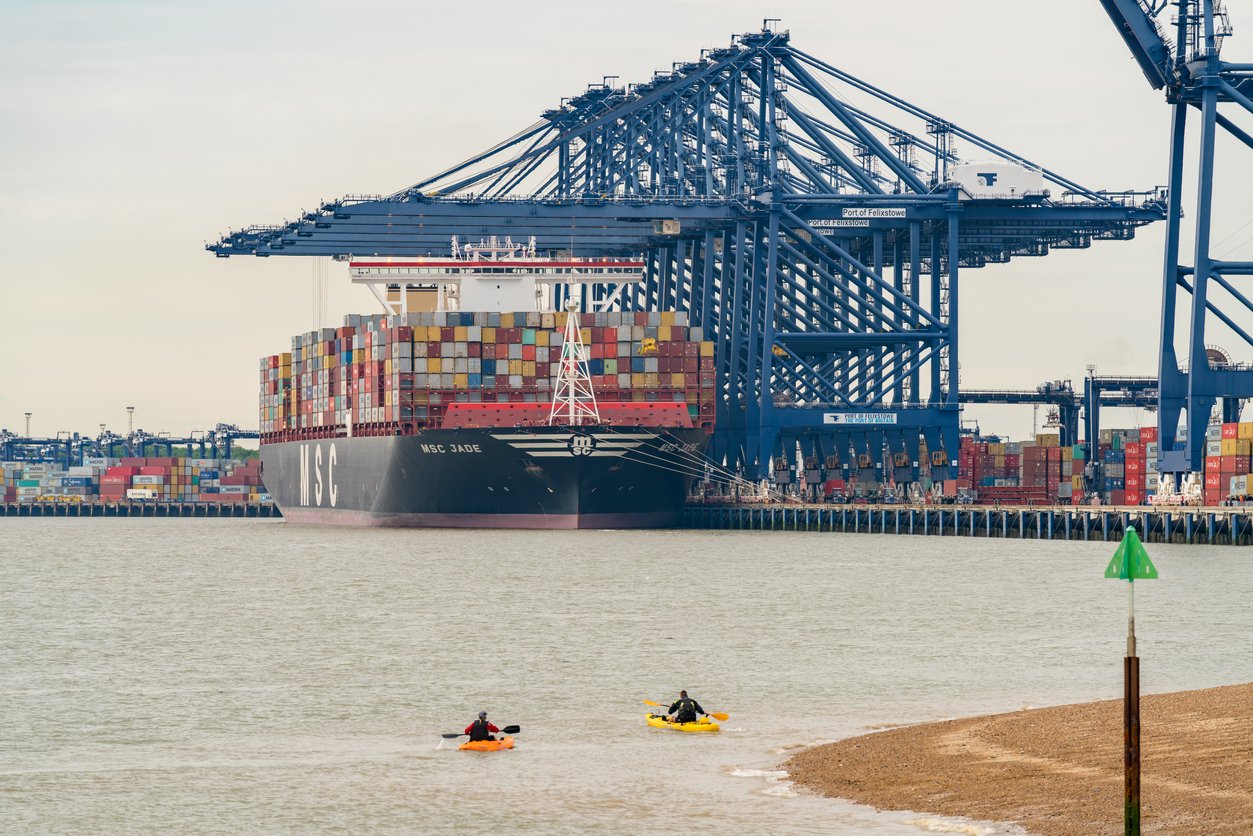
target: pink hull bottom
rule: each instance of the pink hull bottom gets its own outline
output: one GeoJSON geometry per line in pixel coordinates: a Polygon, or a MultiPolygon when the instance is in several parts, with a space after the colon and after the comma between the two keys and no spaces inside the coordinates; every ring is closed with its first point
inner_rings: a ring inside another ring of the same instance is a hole
{"type": "Polygon", "coordinates": [[[677,524],[677,512],[661,512],[606,514],[450,514],[428,513],[400,514],[376,514],[371,512],[317,508],[282,508],[284,519],[291,523],[351,526],[431,528],[494,528],[550,530],[595,529],[631,529],[672,527],[677,524]]]}

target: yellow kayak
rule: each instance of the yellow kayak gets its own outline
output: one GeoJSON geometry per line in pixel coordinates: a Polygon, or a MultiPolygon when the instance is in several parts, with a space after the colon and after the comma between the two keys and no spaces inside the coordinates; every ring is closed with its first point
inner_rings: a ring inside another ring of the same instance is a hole
{"type": "Polygon", "coordinates": [[[514,738],[510,735],[497,740],[491,741],[476,741],[463,743],[459,746],[459,750],[491,752],[514,748],[514,738]]]}
{"type": "Polygon", "coordinates": [[[719,731],[719,725],[706,717],[696,722],[679,723],[668,720],[665,715],[646,714],[646,721],[649,726],[685,732],[715,732],[719,731]]]}

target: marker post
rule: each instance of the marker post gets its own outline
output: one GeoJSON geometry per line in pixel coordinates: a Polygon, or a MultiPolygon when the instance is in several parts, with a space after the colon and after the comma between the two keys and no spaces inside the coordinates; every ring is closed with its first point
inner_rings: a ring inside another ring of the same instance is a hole
{"type": "Polygon", "coordinates": [[[1134,579],[1158,579],[1158,574],[1135,530],[1129,527],[1105,571],[1105,578],[1128,580],[1128,620],[1127,651],[1124,661],[1124,836],[1140,836],[1140,708],[1139,661],[1137,653],[1134,625],[1134,579]]]}

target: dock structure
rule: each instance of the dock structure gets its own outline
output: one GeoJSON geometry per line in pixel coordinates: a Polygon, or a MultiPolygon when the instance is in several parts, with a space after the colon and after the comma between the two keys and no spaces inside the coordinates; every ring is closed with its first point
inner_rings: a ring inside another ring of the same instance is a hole
{"type": "Polygon", "coordinates": [[[680,521],[685,528],[702,529],[797,531],[947,536],[1080,541],[1118,541],[1133,527],[1146,542],[1245,546],[1253,544],[1253,507],[1211,508],[1087,507],[1062,506],[1032,507],[760,504],[694,505],[684,507],[680,521]]]}
{"type": "Polygon", "coordinates": [[[0,503],[0,517],[91,517],[95,518],[116,517],[217,518],[280,518],[282,514],[273,502],[156,502],[149,500],[122,500],[115,501],[0,503]]]}

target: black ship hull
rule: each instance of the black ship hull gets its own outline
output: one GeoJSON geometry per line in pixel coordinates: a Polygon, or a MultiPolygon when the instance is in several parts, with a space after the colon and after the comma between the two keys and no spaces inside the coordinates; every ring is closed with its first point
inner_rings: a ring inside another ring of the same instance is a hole
{"type": "Polygon", "coordinates": [[[708,435],[701,429],[547,427],[520,429],[436,429],[409,436],[364,437],[271,443],[262,446],[263,480],[288,522],[411,527],[485,527],[551,529],[668,527],[675,524],[694,477],[699,474],[708,435]]]}

